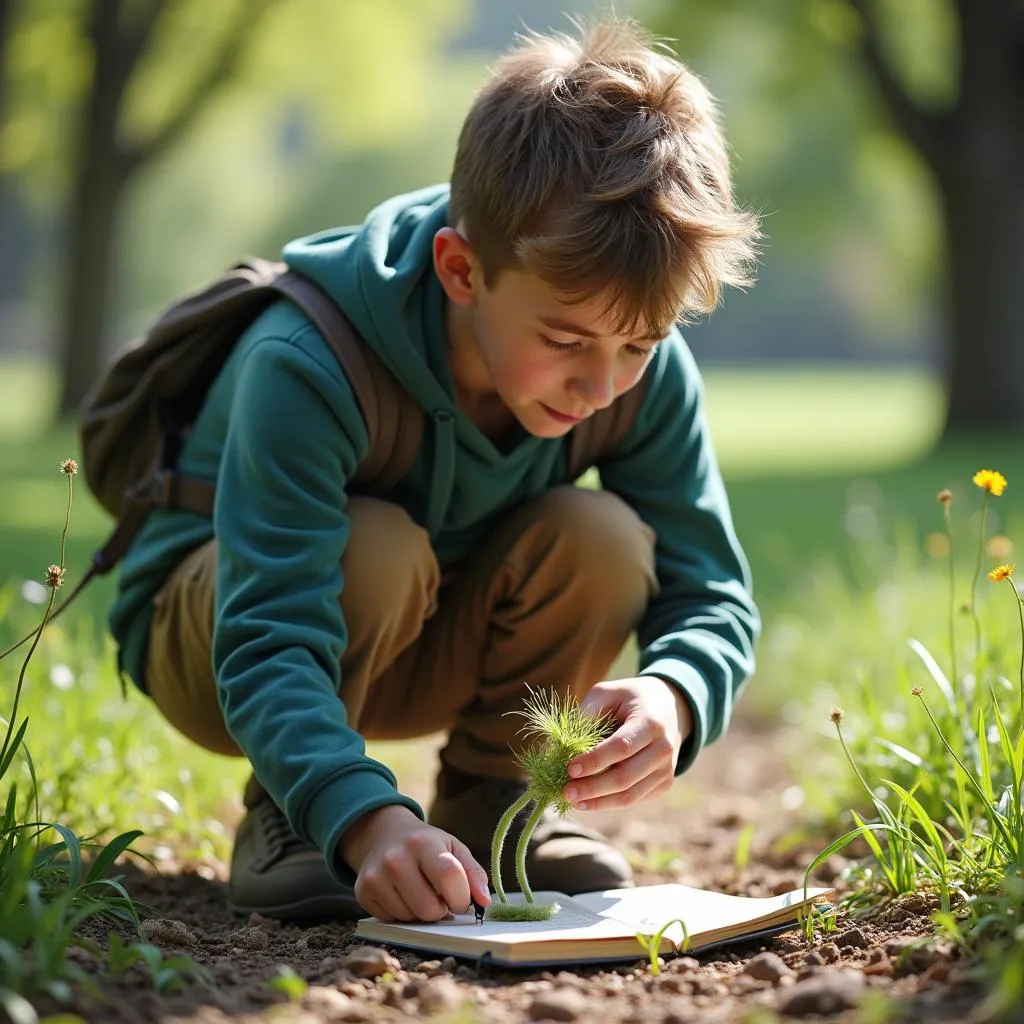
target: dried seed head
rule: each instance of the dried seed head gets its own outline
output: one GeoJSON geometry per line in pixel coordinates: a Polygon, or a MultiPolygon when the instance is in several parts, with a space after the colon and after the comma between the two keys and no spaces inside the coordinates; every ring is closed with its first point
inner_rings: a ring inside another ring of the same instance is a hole
{"type": "Polygon", "coordinates": [[[52,590],[56,590],[62,585],[65,571],[63,567],[53,564],[47,568],[45,576],[45,582],[47,587],[52,590]]]}
{"type": "Polygon", "coordinates": [[[842,707],[835,706],[831,709],[830,718],[833,723],[837,725],[841,723],[845,717],[845,713],[842,707]]]}
{"type": "Polygon", "coordinates": [[[76,474],[78,470],[78,464],[76,460],[71,458],[60,461],[60,469],[62,473],[68,476],[72,476],[76,474]]]}
{"type": "Polygon", "coordinates": [[[947,489],[941,489],[937,496],[937,499],[940,504],[947,506],[952,503],[953,497],[951,490],[947,489]]]}
{"type": "Polygon", "coordinates": [[[916,697],[920,697],[923,691],[921,686],[915,686],[911,688],[911,694],[916,697]]]}

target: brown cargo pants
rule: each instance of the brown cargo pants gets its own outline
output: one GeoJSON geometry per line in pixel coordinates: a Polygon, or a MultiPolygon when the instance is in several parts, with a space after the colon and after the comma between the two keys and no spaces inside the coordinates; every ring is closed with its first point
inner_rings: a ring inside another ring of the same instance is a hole
{"type": "MultiPolygon", "coordinates": [[[[350,539],[342,560],[345,584],[340,599],[350,638],[341,663],[340,699],[345,703],[349,724],[368,739],[399,739],[450,731],[443,761],[472,776],[514,777],[518,774],[512,756],[524,718],[506,713],[522,710],[527,684],[581,697],[607,673],[656,589],[653,531],[618,496],[568,486],[555,488],[517,510],[444,583],[426,532],[396,505],[364,496],[349,499],[350,539]]],[[[215,753],[242,754],[225,727],[211,664],[216,546],[214,539],[188,555],[157,595],[146,663],[147,692],[168,721],[184,735],[215,753]]]]}

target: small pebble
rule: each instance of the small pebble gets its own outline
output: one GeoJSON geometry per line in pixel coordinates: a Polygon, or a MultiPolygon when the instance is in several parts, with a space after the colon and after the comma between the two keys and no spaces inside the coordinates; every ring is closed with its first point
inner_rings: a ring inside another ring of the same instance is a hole
{"type": "Polygon", "coordinates": [[[862,930],[856,926],[845,931],[834,940],[839,947],[850,946],[863,949],[867,948],[868,944],[867,940],[862,930]]]}
{"type": "Polygon", "coordinates": [[[245,927],[235,933],[235,940],[245,949],[256,951],[265,951],[269,949],[270,941],[268,933],[260,927],[245,927]]]}
{"type": "Polygon", "coordinates": [[[817,976],[798,983],[787,990],[779,1001],[778,1009],[783,1015],[798,1017],[817,1015],[828,1016],[855,1008],[865,987],[865,979],[859,971],[845,970],[823,972],[817,976]]]}
{"type": "Polygon", "coordinates": [[[161,948],[168,947],[186,948],[194,945],[196,941],[194,934],[184,922],[167,918],[151,918],[142,922],[142,932],[149,942],[161,948]]]}
{"type": "Polygon", "coordinates": [[[310,986],[303,995],[302,1002],[305,1008],[318,1015],[318,1019],[330,1020],[350,1009],[351,1003],[350,998],[334,988],[323,986],[310,986]]]}
{"type": "Polygon", "coordinates": [[[547,992],[542,992],[535,996],[527,1009],[528,1019],[536,1021],[547,1021],[570,1022],[589,1017],[587,1000],[576,988],[561,987],[547,992]]]}
{"type": "Polygon", "coordinates": [[[359,978],[376,978],[386,973],[396,973],[401,969],[398,961],[385,950],[381,948],[372,946],[360,946],[348,952],[342,959],[342,968],[359,978]]]}
{"type": "Polygon", "coordinates": [[[417,1004],[420,1012],[429,1015],[444,1013],[450,1013],[458,1009],[463,1004],[463,992],[455,981],[449,977],[437,977],[424,982],[418,994],[417,1004]]]}
{"type": "Polygon", "coordinates": [[[743,967],[741,974],[755,980],[769,982],[774,985],[783,977],[792,973],[790,969],[777,954],[770,952],[764,952],[754,957],[743,967]]]}

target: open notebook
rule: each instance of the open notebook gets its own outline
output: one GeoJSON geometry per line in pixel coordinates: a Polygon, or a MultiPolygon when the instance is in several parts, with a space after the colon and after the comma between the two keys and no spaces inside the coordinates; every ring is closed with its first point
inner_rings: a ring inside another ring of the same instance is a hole
{"type": "MultiPolygon", "coordinates": [[[[488,920],[478,925],[472,914],[456,915],[437,923],[386,923],[371,917],[359,920],[354,937],[376,942],[466,958],[490,960],[501,964],[527,966],[636,959],[647,954],[636,935],[653,936],[675,917],[685,922],[688,939],[684,946],[684,929],[677,923],[666,929],[658,952],[665,954],[693,951],[791,926],[815,901],[828,899],[835,890],[823,888],[802,889],[767,898],[746,898],[669,883],[588,893],[571,897],[555,892],[535,892],[536,903],[555,902],[559,908],[548,921],[505,923],[488,920]]],[[[523,901],[519,893],[509,895],[510,901],[523,901]]]]}

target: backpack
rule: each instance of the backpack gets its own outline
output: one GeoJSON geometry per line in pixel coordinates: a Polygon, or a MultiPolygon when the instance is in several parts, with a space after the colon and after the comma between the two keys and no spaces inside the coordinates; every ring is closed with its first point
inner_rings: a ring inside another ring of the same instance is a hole
{"type": "MultiPolygon", "coordinates": [[[[175,467],[182,446],[212,384],[238,339],[259,315],[282,296],[292,301],[313,323],[337,357],[360,406],[369,436],[369,448],[350,484],[354,492],[383,496],[407,474],[419,450],[425,413],[358,333],[334,301],[313,282],[279,263],[251,257],[241,261],[202,288],[172,303],[141,338],[124,348],[84,400],[79,425],[81,457],[87,487],[118,521],[108,540],[93,554],[88,572],[53,614],[61,612],[94,577],[110,572],[122,558],[154,507],[212,515],[216,483],[178,472],[175,467]]],[[[625,436],[635,419],[645,388],[640,384],[572,430],[568,465],[573,480],[625,436]]]]}

